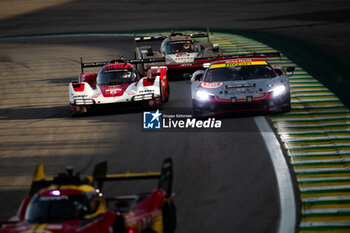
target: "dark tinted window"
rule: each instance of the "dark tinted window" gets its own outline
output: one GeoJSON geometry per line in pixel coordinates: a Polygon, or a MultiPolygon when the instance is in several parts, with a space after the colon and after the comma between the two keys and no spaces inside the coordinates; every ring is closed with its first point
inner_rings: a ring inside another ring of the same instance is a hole
{"type": "Polygon", "coordinates": [[[135,72],[126,70],[101,70],[98,75],[97,80],[97,84],[100,85],[117,85],[125,83],[135,82],[137,80],[137,76],[135,72]]]}
{"type": "Polygon", "coordinates": [[[168,42],[163,44],[162,47],[163,52],[165,52],[165,54],[173,54],[183,52],[196,52],[198,51],[196,45],[196,43],[191,41],[183,41],[179,42],[168,42]]]}
{"type": "Polygon", "coordinates": [[[259,79],[272,78],[276,76],[272,68],[268,66],[229,66],[231,67],[226,67],[210,69],[206,72],[204,79],[205,82],[216,82],[235,81],[244,80],[259,79]]]}
{"type": "Polygon", "coordinates": [[[40,223],[61,222],[63,221],[82,218],[87,212],[87,199],[85,195],[79,194],[80,195],[60,196],[52,196],[34,197],[30,203],[26,213],[25,220],[31,223],[40,223]]]}

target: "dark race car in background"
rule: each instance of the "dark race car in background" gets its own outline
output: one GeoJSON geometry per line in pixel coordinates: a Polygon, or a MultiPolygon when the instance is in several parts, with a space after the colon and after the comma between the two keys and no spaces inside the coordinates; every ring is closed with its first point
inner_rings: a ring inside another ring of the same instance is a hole
{"type": "Polygon", "coordinates": [[[16,215],[5,222],[0,224],[0,233],[72,233],[76,232],[87,233],[95,232],[104,233],[143,233],[147,232],[166,233],[174,233],[176,226],[176,212],[173,200],[174,195],[171,192],[173,173],[172,163],[171,159],[166,159],[163,163],[161,172],[132,173],[120,174],[106,174],[107,168],[106,161],[96,165],[93,176],[86,176],[83,180],[78,174],[74,174],[72,169],[67,169],[67,173],[61,173],[57,176],[53,178],[45,178],[44,167],[42,164],[37,167],[29,195],[23,200],[16,215]],[[102,193],[102,189],[104,181],[133,180],[138,179],[158,179],[159,183],[157,187],[154,191],[135,195],[125,196],[105,197],[102,193]]]}
{"type": "MultiPolygon", "coordinates": [[[[222,50],[218,44],[213,44],[209,38],[209,30],[205,33],[188,34],[180,33],[171,32],[170,36],[134,36],[135,52],[135,58],[140,59],[161,58],[165,59],[164,63],[167,67],[169,71],[189,69],[196,70],[194,69],[202,68],[203,61],[201,61],[202,58],[217,57],[222,56],[222,50]],[[146,46],[136,47],[136,43],[140,42],[153,41],[155,40],[163,40],[159,51],[154,50],[151,46],[146,46]],[[197,38],[207,38],[207,42],[201,42],[194,39],[197,38]]],[[[151,65],[146,63],[144,64],[140,64],[139,70],[146,71],[151,65]]]]}
{"type": "MultiPolygon", "coordinates": [[[[70,110],[72,114],[83,113],[100,108],[110,108],[127,107],[132,105],[136,105],[144,107],[155,107],[161,105],[161,103],[168,101],[170,92],[167,77],[166,67],[162,66],[152,66],[148,71],[146,77],[141,77],[133,64],[145,62],[142,60],[116,60],[114,61],[81,63],[81,73],[78,80],[69,84],[69,92],[70,110]],[[98,73],[94,73],[84,74],[84,68],[95,67],[102,66],[98,73]]],[[[153,62],[150,58],[147,62],[153,62]]]]}
{"type": "MultiPolygon", "coordinates": [[[[194,73],[191,78],[191,85],[193,109],[196,116],[210,116],[214,114],[219,114],[231,112],[256,111],[283,112],[289,112],[291,107],[290,96],[290,88],[289,79],[285,69],[280,66],[270,66],[267,61],[261,58],[243,58],[239,59],[216,61],[206,65],[209,67],[204,71],[200,69],[194,73]]],[[[294,67],[288,67],[287,71],[294,71],[294,67]]]]}

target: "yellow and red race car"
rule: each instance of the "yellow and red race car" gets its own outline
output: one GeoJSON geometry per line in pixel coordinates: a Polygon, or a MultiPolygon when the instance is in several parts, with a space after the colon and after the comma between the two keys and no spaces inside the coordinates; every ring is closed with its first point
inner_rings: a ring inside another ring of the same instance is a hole
{"type": "Polygon", "coordinates": [[[124,233],[137,233],[146,232],[169,233],[175,232],[176,224],[176,212],[173,200],[174,195],[171,192],[173,172],[172,161],[170,158],[163,161],[161,172],[134,173],[118,174],[107,174],[107,163],[105,162],[96,165],[93,175],[81,178],[79,174],[74,174],[73,169],[67,169],[67,173],[61,173],[53,178],[45,178],[44,165],[38,165],[33,180],[29,195],[24,199],[16,215],[5,222],[0,224],[0,233],[7,233],[13,232],[26,233],[71,233],[75,232],[124,233]],[[132,180],[137,179],[159,179],[159,183],[156,189],[152,192],[127,196],[105,197],[101,191],[104,181],[132,180]]]}

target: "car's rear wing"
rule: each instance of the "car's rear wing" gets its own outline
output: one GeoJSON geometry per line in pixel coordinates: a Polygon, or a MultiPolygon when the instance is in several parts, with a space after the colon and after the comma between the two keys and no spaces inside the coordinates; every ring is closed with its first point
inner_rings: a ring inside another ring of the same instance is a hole
{"type": "Polygon", "coordinates": [[[150,172],[150,171],[142,173],[129,173],[129,172],[122,174],[107,174],[107,162],[105,161],[98,164],[95,167],[93,175],[93,180],[97,188],[101,190],[103,187],[104,182],[109,181],[137,180],[154,179],[158,179],[159,181],[157,187],[163,189],[169,197],[171,195],[173,178],[173,167],[171,158],[168,158],[163,161],[162,166],[160,172],[150,172]]]}
{"type": "Polygon", "coordinates": [[[159,180],[157,187],[163,189],[169,197],[171,195],[173,176],[173,167],[171,158],[166,158],[163,162],[160,172],[155,172],[135,173],[113,174],[107,174],[107,162],[105,161],[100,163],[95,166],[94,171],[92,176],[86,176],[82,180],[79,173],[75,174],[72,167],[66,167],[67,173],[60,173],[55,177],[45,177],[44,165],[42,164],[37,165],[36,170],[35,170],[31,187],[29,194],[32,195],[44,188],[46,188],[52,185],[79,185],[86,184],[93,185],[97,188],[101,190],[105,181],[110,181],[133,180],[155,179],[159,180]]]}
{"type": "Polygon", "coordinates": [[[171,35],[172,36],[188,36],[192,38],[202,38],[206,37],[208,42],[210,41],[209,36],[210,32],[209,34],[209,27],[207,27],[205,33],[197,33],[185,34],[177,32],[173,32],[172,30],[171,35]]]}
{"type": "Polygon", "coordinates": [[[154,63],[165,62],[165,58],[158,58],[140,59],[131,59],[127,60],[123,59],[118,59],[106,61],[92,62],[90,62],[84,63],[82,58],[80,59],[81,67],[81,74],[85,73],[84,72],[84,68],[101,67],[108,64],[112,64],[117,62],[120,63],[140,64],[143,63],[154,63]]]}
{"type": "MultiPolygon", "coordinates": [[[[136,43],[141,42],[146,42],[162,40],[163,40],[169,37],[168,36],[162,35],[153,35],[137,36],[135,33],[134,36],[134,46],[136,49],[136,43]]],[[[183,34],[185,33],[171,31],[170,36],[170,37],[175,36],[188,36],[192,38],[200,38],[207,37],[208,42],[209,40],[209,27],[207,27],[206,32],[207,33],[199,33],[183,34]]]]}
{"type": "Polygon", "coordinates": [[[280,53],[278,52],[257,53],[254,52],[255,53],[237,54],[238,55],[233,54],[228,56],[208,57],[205,57],[195,58],[195,62],[203,63],[207,62],[211,62],[219,60],[239,59],[242,58],[266,58],[277,57],[281,57],[280,53]]]}
{"type": "Polygon", "coordinates": [[[136,43],[139,42],[143,42],[154,41],[163,40],[167,38],[166,36],[160,35],[143,36],[138,36],[134,34],[134,40],[136,43]]]}

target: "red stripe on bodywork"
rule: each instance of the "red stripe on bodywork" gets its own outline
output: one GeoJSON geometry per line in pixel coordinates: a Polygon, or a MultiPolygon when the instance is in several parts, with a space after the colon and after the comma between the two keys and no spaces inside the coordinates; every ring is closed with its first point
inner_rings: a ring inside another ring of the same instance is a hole
{"type": "Polygon", "coordinates": [[[90,74],[81,74],[79,78],[79,82],[86,82],[93,88],[97,87],[96,86],[96,81],[97,75],[96,73],[92,73],[90,74]]]}
{"type": "Polygon", "coordinates": [[[104,97],[111,97],[122,96],[127,88],[133,83],[124,83],[126,84],[114,85],[99,85],[99,87],[104,97]]]}
{"type": "Polygon", "coordinates": [[[85,84],[77,83],[73,83],[72,85],[75,92],[83,92],[85,88],[85,84]]]}
{"type": "Polygon", "coordinates": [[[152,86],[154,83],[155,79],[151,79],[145,78],[147,79],[143,79],[143,86],[152,86]]]}
{"type": "Polygon", "coordinates": [[[105,70],[123,69],[128,69],[133,68],[133,65],[132,65],[128,63],[115,63],[113,64],[109,64],[103,67],[102,69],[105,70]]]}

